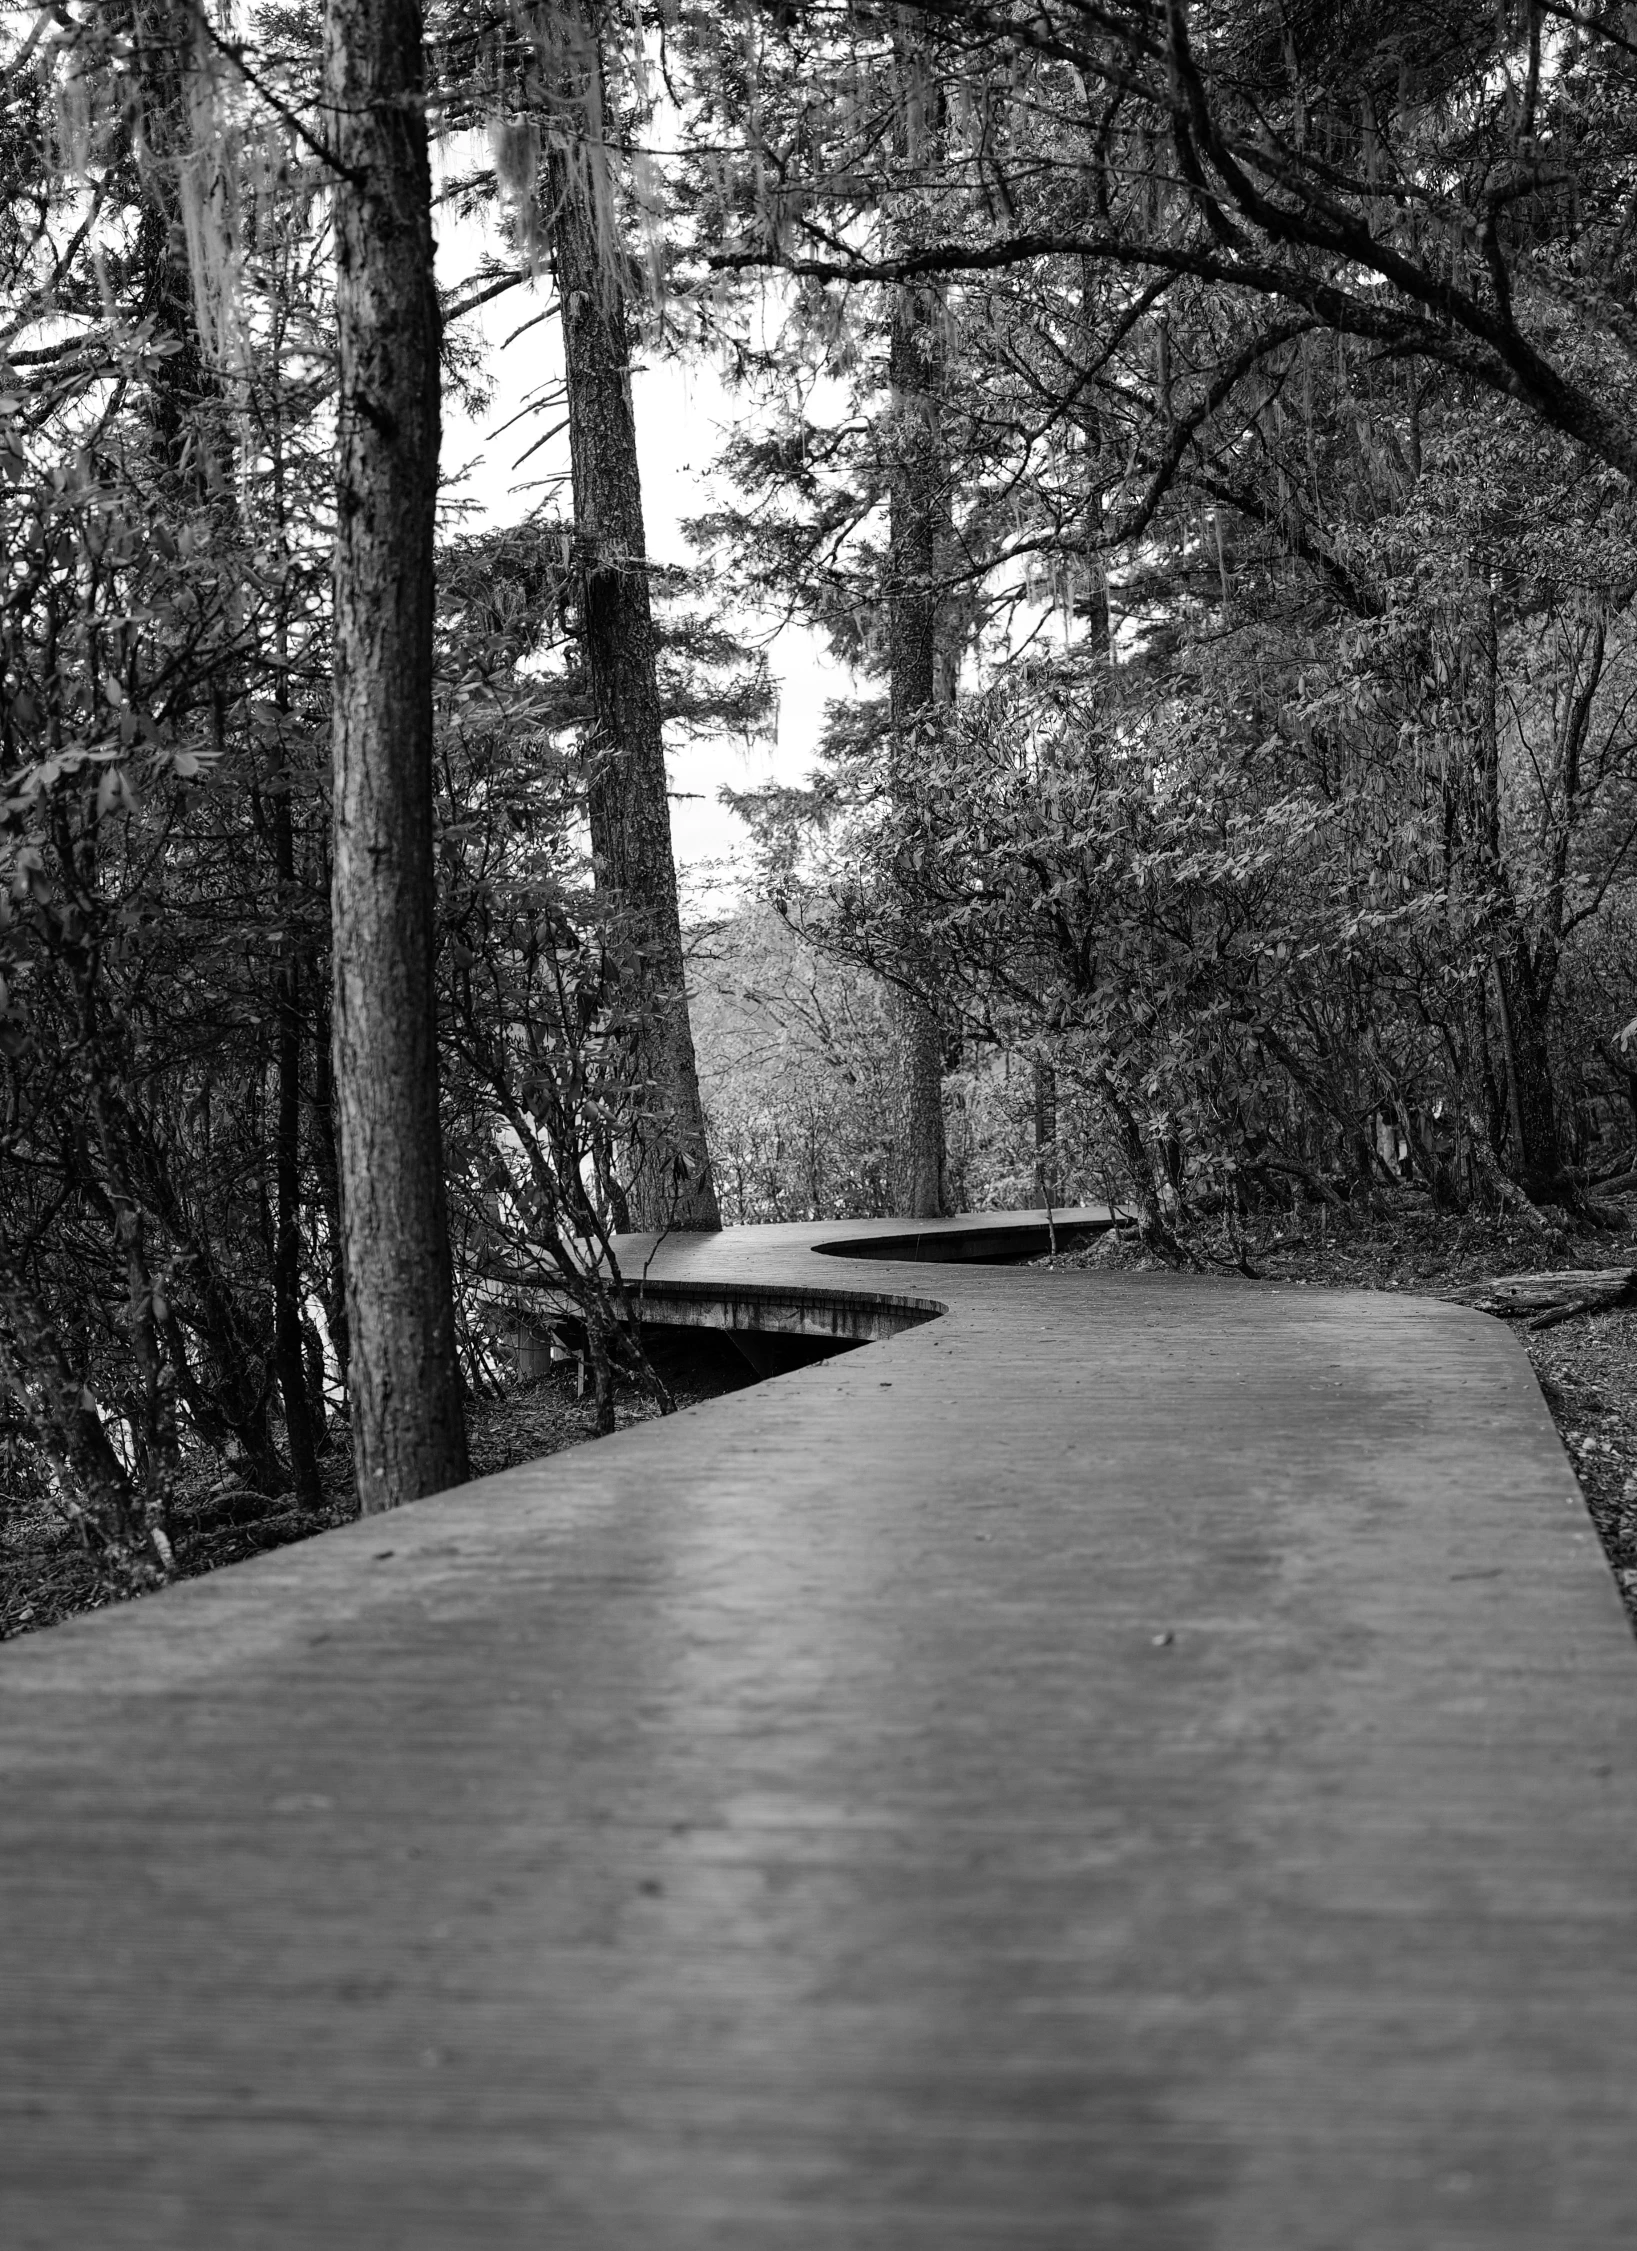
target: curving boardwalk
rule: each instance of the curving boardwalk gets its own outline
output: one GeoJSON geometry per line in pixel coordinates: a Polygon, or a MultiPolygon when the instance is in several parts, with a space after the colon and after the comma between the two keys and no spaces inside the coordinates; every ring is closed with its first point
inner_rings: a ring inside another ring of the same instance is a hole
{"type": "Polygon", "coordinates": [[[856,1228],[761,1230],[662,1245],[651,1267],[675,1309],[712,1294],[798,1323],[884,1297],[942,1317],[693,1411],[0,1651],[0,2245],[35,2251],[1184,2251],[1625,2251],[1637,2237],[1637,1652],[1531,1374],[1499,1324],[1440,1303],[1295,1288],[815,1255],[856,1228]]]}

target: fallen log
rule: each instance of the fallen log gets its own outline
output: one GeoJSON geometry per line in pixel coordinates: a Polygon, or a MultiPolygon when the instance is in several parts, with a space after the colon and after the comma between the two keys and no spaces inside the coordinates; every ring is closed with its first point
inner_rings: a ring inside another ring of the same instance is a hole
{"type": "Polygon", "coordinates": [[[1605,1152],[1600,1171],[1587,1170],[1583,1176],[1588,1186],[1596,1188],[1606,1186],[1616,1178],[1630,1174],[1637,1165],[1637,1143],[1612,1153],[1605,1152]]]}
{"type": "Polygon", "coordinates": [[[1522,1318],[1527,1329],[1541,1330],[1586,1313],[1607,1311],[1637,1302],[1637,1266],[1600,1269],[1571,1269],[1493,1277],[1467,1299],[1479,1310],[1510,1319],[1522,1318]]]}

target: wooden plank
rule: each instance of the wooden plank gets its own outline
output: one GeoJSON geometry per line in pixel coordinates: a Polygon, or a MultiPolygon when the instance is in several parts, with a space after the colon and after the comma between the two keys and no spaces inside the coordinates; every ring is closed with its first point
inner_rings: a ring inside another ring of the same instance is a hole
{"type": "MultiPolygon", "coordinates": [[[[548,2246],[1185,2251],[1615,2251],[1637,2229],[1637,1652],[1528,1367],[1501,1325],[1456,1306],[1235,1283],[941,1267],[942,1319],[804,1372],[0,1651],[0,2243],[190,2251],[548,2246]]],[[[664,1245],[666,1274],[803,1285],[822,1229],[664,1245]]],[[[859,1286],[922,1293],[924,1270],[857,1268],[859,1286]]]]}

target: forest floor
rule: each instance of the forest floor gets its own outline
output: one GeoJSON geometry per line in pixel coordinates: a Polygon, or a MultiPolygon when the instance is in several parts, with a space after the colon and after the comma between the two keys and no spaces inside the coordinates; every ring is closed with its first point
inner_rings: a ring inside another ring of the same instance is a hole
{"type": "MultiPolygon", "coordinates": [[[[319,1465],[324,1499],[318,1510],[299,1511],[291,1494],[272,1496],[256,1491],[211,1459],[208,1467],[184,1468],[168,1525],[179,1578],[191,1578],[333,1528],[357,1516],[350,1444],[338,1428],[319,1465]]],[[[160,1582],[156,1572],[146,1583],[112,1573],[89,1552],[72,1526],[50,1502],[0,1494],[0,1641],[148,1591],[160,1582]]],[[[539,1380],[471,1405],[468,1422],[468,1452],[472,1477],[486,1476],[581,1444],[596,1437],[592,1398],[577,1396],[573,1363],[566,1363],[539,1380]]],[[[696,1404],[748,1380],[728,1365],[671,1372],[670,1387],[678,1408],[696,1404]]],[[[643,1397],[630,1396],[616,1402],[616,1428],[647,1418],[656,1411],[643,1397]]]]}
{"type": "MultiPolygon", "coordinates": [[[[1364,1221],[1325,1212],[1302,1221],[1268,1216],[1246,1236],[1247,1265],[1264,1281],[1413,1292],[1469,1301],[1498,1275],[1637,1265],[1637,1200],[1627,1200],[1627,1232],[1575,1235],[1473,1216],[1449,1218],[1408,1197],[1392,1214],[1364,1221]]],[[[1514,1323],[1577,1473],[1592,1518],[1637,1630],[1637,1306],[1583,1315],[1540,1331],[1514,1323]]],[[[322,1461],[324,1505],[303,1515],[289,1497],[257,1493],[213,1463],[184,1478],[170,1524],[178,1575],[189,1578],[331,1528],[355,1515],[349,1447],[338,1437],[322,1461]]],[[[0,1494],[0,1641],[146,1590],[108,1574],[49,1503],[0,1494]]],[[[468,1434],[472,1475],[483,1476],[575,1446],[595,1437],[592,1402],[576,1397],[572,1364],[539,1381],[473,1405],[468,1434]]],[[[677,1405],[688,1407],[747,1381],[730,1354],[716,1363],[666,1370],[677,1405]]],[[[1056,1261],[1059,1266],[1140,1267],[1151,1262],[1137,1245],[1109,1235],[1056,1261]]],[[[641,1398],[626,1398],[615,1409],[619,1427],[654,1412],[641,1398]]]]}
{"type": "MultiPolygon", "coordinates": [[[[1435,1213],[1426,1198],[1407,1195],[1391,1213],[1364,1220],[1326,1210],[1300,1218],[1266,1216],[1248,1229],[1244,1245],[1249,1271],[1263,1281],[1416,1293],[1470,1303],[1484,1294],[1483,1285],[1501,1276],[1637,1266],[1637,1198],[1625,1198],[1626,1231],[1586,1233],[1471,1215],[1456,1217],[1435,1213]]],[[[1509,1322],[1530,1363],[1574,1467],[1591,1516],[1637,1632],[1637,1305],[1589,1313],[1537,1330],[1524,1319],[1509,1322]]],[[[1058,1266],[1139,1268],[1159,1263],[1122,1236],[1104,1236],[1083,1250],[1058,1257],[1058,1266]]]]}

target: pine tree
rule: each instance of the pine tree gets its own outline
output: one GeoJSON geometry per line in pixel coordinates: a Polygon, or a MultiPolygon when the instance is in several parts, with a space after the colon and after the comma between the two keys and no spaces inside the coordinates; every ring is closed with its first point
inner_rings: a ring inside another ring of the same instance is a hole
{"type": "Polygon", "coordinates": [[[339,1132],[355,1473],[363,1509],[381,1509],[461,1481],[467,1471],[438,1100],[432,809],[433,547],[439,441],[439,311],[433,278],[422,24],[418,0],[329,0],[325,22],[326,93],[337,168],[336,322],[339,350],[337,535],[334,598],[334,1096],[339,1132]]]}
{"type": "Polygon", "coordinates": [[[627,1004],[633,1097],[624,1131],[624,1216],[639,1230],[716,1230],[721,1223],[706,1137],[687,998],[632,390],[627,269],[607,143],[611,125],[598,15],[587,0],[554,11],[543,40],[554,123],[548,137],[544,193],[564,348],[574,504],[579,638],[591,695],[589,814],[600,896],[626,928],[637,985],[627,1004]]]}

